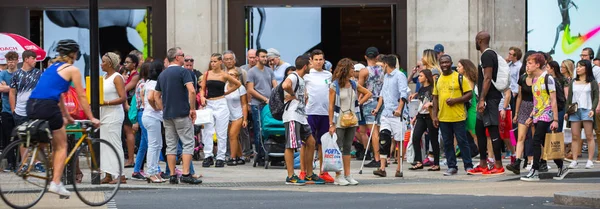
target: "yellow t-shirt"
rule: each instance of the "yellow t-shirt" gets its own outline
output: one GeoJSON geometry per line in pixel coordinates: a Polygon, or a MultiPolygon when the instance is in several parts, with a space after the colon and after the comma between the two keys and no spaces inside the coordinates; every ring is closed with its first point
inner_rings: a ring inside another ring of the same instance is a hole
{"type": "Polygon", "coordinates": [[[472,89],[467,79],[463,77],[462,82],[462,86],[463,92],[460,92],[459,79],[458,80],[459,73],[453,72],[452,74],[446,76],[442,74],[437,81],[434,87],[433,91],[433,95],[438,97],[438,102],[439,106],[438,117],[440,122],[458,122],[466,120],[467,114],[465,108],[464,103],[457,103],[451,106],[446,103],[446,100],[450,98],[460,98],[465,93],[472,91],[472,89]]]}

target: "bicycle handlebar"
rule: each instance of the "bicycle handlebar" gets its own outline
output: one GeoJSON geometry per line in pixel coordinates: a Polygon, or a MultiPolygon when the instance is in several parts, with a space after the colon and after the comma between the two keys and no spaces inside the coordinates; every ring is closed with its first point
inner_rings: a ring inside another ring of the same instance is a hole
{"type": "Polygon", "coordinates": [[[91,131],[92,129],[93,128],[93,132],[98,132],[99,128],[94,128],[93,127],[93,122],[92,124],[91,120],[74,120],[75,125],[76,124],[80,124],[88,126],[86,129],[87,131],[91,131]]]}

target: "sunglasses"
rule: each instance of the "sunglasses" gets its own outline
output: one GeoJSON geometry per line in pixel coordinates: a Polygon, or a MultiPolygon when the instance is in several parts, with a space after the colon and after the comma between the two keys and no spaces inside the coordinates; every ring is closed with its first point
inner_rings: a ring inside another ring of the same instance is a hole
{"type": "Polygon", "coordinates": [[[194,59],[184,59],[185,62],[194,62],[194,59]]]}

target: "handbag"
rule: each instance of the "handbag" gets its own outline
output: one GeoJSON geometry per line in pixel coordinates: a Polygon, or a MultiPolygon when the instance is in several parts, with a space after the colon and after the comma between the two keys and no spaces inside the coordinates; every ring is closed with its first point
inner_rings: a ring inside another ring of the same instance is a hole
{"type": "MultiPolygon", "coordinates": [[[[350,127],[358,125],[358,119],[354,112],[353,113],[352,108],[348,109],[350,110],[342,111],[342,115],[340,121],[340,126],[343,128],[350,127]]],[[[350,96],[351,99],[352,98],[352,92],[351,90],[350,96]]],[[[351,102],[350,106],[351,108],[352,104],[351,102]]],[[[352,99],[349,100],[352,102],[352,100],[352,99]]]]}
{"type": "Polygon", "coordinates": [[[578,108],[578,103],[576,102],[571,104],[570,104],[567,109],[566,114],[571,115],[577,112],[578,108]]]}
{"type": "Polygon", "coordinates": [[[209,109],[205,108],[204,109],[196,110],[196,119],[194,122],[195,125],[201,125],[210,124],[214,124],[214,122],[213,111],[209,109]]]}

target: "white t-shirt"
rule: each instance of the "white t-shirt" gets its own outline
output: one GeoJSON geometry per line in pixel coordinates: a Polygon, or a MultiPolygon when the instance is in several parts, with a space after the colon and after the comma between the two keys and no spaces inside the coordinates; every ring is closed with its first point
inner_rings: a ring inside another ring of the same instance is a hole
{"type": "MultiPolygon", "coordinates": [[[[598,66],[593,66],[593,74],[596,81],[600,83],[600,67],[598,66]]],[[[576,75],[575,73],[574,75],[576,75]]],[[[576,69],[575,70],[576,72],[576,69]]]]}
{"type": "Polygon", "coordinates": [[[306,74],[303,78],[305,82],[308,95],[308,103],[306,106],[306,115],[318,115],[325,116],[329,115],[328,109],[329,103],[329,86],[331,82],[332,77],[332,73],[328,71],[323,70],[320,72],[314,69],[311,69],[309,74],[306,74]]]}
{"type": "MultiPolygon", "coordinates": [[[[283,122],[297,121],[301,124],[308,125],[308,123],[305,110],[306,110],[305,89],[305,81],[295,72],[291,74],[286,78],[291,80],[292,84],[292,91],[297,87],[295,86],[299,84],[298,89],[295,93],[297,99],[292,100],[287,108],[284,112],[282,118],[283,122]]],[[[284,89],[284,96],[289,95],[284,89]]],[[[325,100],[329,99],[322,99],[325,100]]]]}
{"type": "Polygon", "coordinates": [[[156,87],[157,81],[153,80],[148,80],[144,86],[144,113],[143,111],[144,116],[151,117],[162,121],[163,119],[163,114],[162,110],[156,110],[152,107],[148,101],[148,96],[149,94],[154,92],[156,87]]]}
{"type": "MultiPolygon", "coordinates": [[[[246,95],[247,92],[244,86],[242,85],[235,91],[225,96],[230,114],[230,120],[236,120],[242,117],[243,117],[242,107],[241,104],[241,96],[246,95]]],[[[227,91],[228,87],[229,86],[225,85],[225,91],[227,91]]]]}

